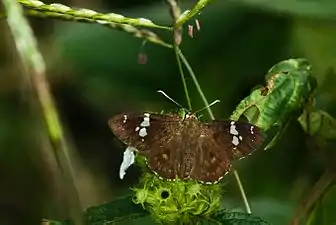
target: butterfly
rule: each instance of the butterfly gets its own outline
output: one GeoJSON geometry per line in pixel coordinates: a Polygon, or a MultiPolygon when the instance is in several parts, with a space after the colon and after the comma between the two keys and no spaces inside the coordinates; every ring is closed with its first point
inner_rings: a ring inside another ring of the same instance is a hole
{"type": "Polygon", "coordinates": [[[138,153],[145,157],[148,167],[156,174],[163,179],[172,180],[176,178],[182,179],[190,179],[209,184],[216,183],[222,179],[230,170],[233,161],[243,158],[250,154],[260,146],[264,139],[264,136],[259,128],[251,124],[238,121],[222,121],[216,120],[205,122],[201,122],[195,114],[187,112],[172,114],[162,114],[145,112],[143,113],[130,112],[116,115],[109,119],[109,125],[115,135],[123,142],[127,145],[136,149],[138,153]]]}

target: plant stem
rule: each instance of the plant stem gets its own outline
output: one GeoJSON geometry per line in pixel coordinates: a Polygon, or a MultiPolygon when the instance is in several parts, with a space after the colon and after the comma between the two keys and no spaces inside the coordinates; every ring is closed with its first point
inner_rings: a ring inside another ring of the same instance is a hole
{"type": "MultiPolygon", "coordinates": [[[[173,49],[174,47],[175,56],[178,66],[179,71],[183,85],[183,86],[187,100],[188,107],[191,112],[192,108],[188,90],[181,62],[178,52],[179,51],[179,47],[177,47],[181,44],[182,38],[182,28],[176,28],[178,29],[173,29],[173,36],[174,42],[173,49]]],[[[176,22],[179,17],[181,13],[181,10],[178,4],[178,1],[174,0],[166,0],[166,2],[170,8],[170,14],[173,20],[173,23],[177,23],[176,22]]]]}
{"type": "Polygon", "coordinates": [[[241,194],[244,202],[246,212],[251,214],[251,209],[245,193],[243,186],[239,177],[239,175],[237,171],[238,170],[233,170],[233,173],[236,180],[241,194]]]}
{"type": "MultiPolygon", "coordinates": [[[[187,86],[184,73],[183,70],[181,62],[181,58],[183,62],[183,60],[180,56],[181,52],[179,48],[175,43],[174,46],[174,50],[178,66],[181,77],[181,78],[183,85],[185,93],[187,100],[189,110],[191,111],[192,109],[191,103],[187,86]]],[[[185,61],[184,64],[186,64],[185,61]]]]}
{"type": "MultiPolygon", "coordinates": [[[[204,102],[205,106],[208,106],[209,104],[209,103],[206,98],[204,94],[196,77],[196,76],[187,60],[184,56],[181,50],[177,47],[176,48],[178,49],[174,50],[178,53],[178,55],[181,59],[183,63],[187,69],[197,89],[197,90],[201,97],[203,102],[204,102]]],[[[208,107],[207,110],[211,119],[214,120],[215,118],[212,111],[210,107],[208,107]]]]}
{"type": "MultiPolygon", "coordinates": [[[[177,47],[175,48],[178,48],[174,51],[178,52],[178,54],[182,61],[186,67],[197,89],[197,90],[201,97],[205,105],[206,106],[210,105],[209,104],[201,88],[196,76],[187,60],[184,56],[181,50],[177,47]]],[[[247,199],[246,196],[243,186],[239,178],[239,175],[237,170],[233,170],[234,175],[236,180],[243,199],[245,207],[245,209],[247,213],[251,213],[251,209],[247,199]]],[[[207,110],[211,119],[214,120],[215,118],[212,111],[210,107],[207,107],[207,110]]],[[[183,80],[184,82],[186,81],[184,80],[183,80]]]]}

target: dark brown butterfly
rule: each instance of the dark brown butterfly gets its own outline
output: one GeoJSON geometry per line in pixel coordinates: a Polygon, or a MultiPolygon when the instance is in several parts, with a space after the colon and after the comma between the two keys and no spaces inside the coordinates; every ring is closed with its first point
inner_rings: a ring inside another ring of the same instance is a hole
{"type": "Polygon", "coordinates": [[[218,121],[200,122],[195,114],[186,113],[182,116],[178,114],[134,113],[123,113],[112,117],[109,121],[109,125],[116,136],[127,145],[136,148],[139,154],[144,156],[150,169],[162,178],[171,180],[177,177],[181,179],[190,179],[206,183],[217,183],[224,175],[230,171],[232,161],[240,159],[250,154],[259,147],[263,140],[263,136],[259,128],[245,122],[231,121],[218,121]]]}

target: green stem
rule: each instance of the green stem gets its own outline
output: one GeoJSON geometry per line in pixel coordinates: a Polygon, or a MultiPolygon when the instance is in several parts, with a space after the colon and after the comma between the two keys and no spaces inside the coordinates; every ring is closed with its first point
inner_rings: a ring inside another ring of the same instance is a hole
{"type": "MultiPolygon", "coordinates": [[[[201,88],[196,76],[187,60],[184,56],[182,52],[178,47],[175,51],[177,51],[179,56],[186,67],[188,71],[191,76],[194,83],[205,105],[206,106],[210,105],[209,104],[201,88]]],[[[243,199],[245,207],[247,213],[251,213],[251,210],[248,202],[246,196],[243,186],[239,178],[239,175],[237,170],[233,170],[234,175],[236,180],[243,199]]],[[[215,120],[215,118],[212,111],[210,107],[207,107],[207,110],[211,119],[214,120],[215,120]]],[[[186,81],[184,80],[183,80],[184,82],[186,81]]]]}
{"type": "MultiPolygon", "coordinates": [[[[209,103],[206,98],[204,94],[196,77],[196,76],[187,60],[184,56],[181,50],[177,47],[176,51],[187,69],[190,75],[191,76],[194,83],[206,107],[207,106],[209,105],[209,103]]],[[[215,118],[212,111],[210,107],[208,107],[207,110],[211,119],[214,120],[215,118]]],[[[185,80],[184,81],[185,83],[185,80]]]]}
{"type": "Polygon", "coordinates": [[[238,171],[237,170],[233,170],[233,173],[236,180],[241,194],[244,202],[246,212],[251,214],[252,213],[251,210],[250,206],[245,193],[243,186],[239,177],[238,171]]]}
{"type": "MultiPolygon", "coordinates": [[[[185,93],[187,100],[189,110],[191,111],[192,109],[191,103],[187,86],[183,70],[181,62],[181,58],[183,60],[180,56],[182,54],[178,46],[175,42],[174,46],[174,50],[178,66],[181,77],[181,78],[183,85],[185,93]]],[[[184,63],[185,65],[185,62],[184,63]]]]}

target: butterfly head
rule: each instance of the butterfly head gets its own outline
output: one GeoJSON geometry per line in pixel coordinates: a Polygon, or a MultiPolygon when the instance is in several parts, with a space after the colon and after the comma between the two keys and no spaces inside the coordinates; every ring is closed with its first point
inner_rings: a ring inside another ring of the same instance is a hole
{"type": "Polygon", "coordinates": [[[190,111],[184,108],[180,108],[182,109],[179,109],[178,114],[182,119],[183,121],[193,119],[198,120],[198,119],[195,113],[190,112],[190,111]]]}

